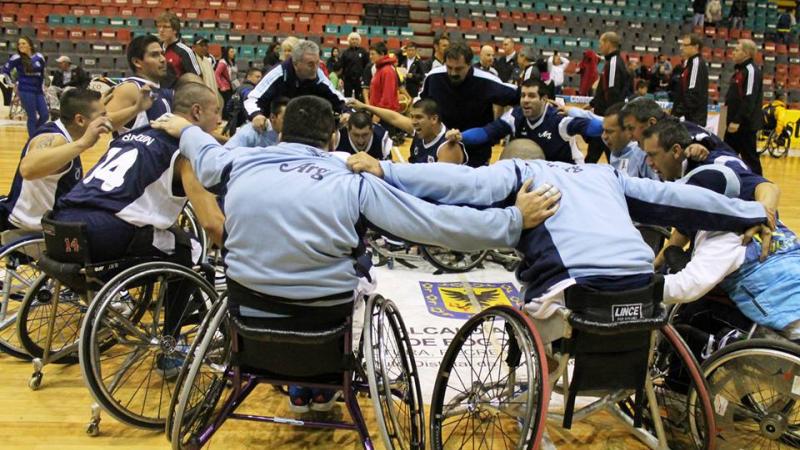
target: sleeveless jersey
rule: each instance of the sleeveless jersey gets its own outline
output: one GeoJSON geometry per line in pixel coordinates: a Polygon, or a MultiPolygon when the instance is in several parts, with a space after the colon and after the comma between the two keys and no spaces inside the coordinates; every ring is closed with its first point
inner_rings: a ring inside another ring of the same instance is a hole
{"type": "Polygon", "coordinates": [[[132,82],[140,89],[146,85],[150,85],[152,92],[155,94],[152,105],[148,110],[137,113],[137,116],[114,133],[115,138],[131,130],[149,125],[151,120],[154,120],[166,113],[170,113],[172,105],[174,92],[170,89],[162,88],[147,80],[136,77],[129,77],[120,82],[118,86],[126,82],[132,82]]]}
{"type": "MultiPolygon", "coordinates": [[[[410,154],[409,163],[423,163],[438,162],[438,149],[447,142],[445,137],[447,129],[443,124],[440,132],[435,139],[428,143],[425,143],[421,137],[415,133],[410,148],[410,154]]],[[[462,151],[464,155],[464,164],[468,164],[468,156],[462,143],[462,151]]]]}
{"type": "MultiPolygon", "coordinates": [[[[377,159],[382,160],[390,158],[393,143],[387,131],[381,126],[376,124],[373,127],[372,135],[368,144],[366,152],[371,156],[377,159]]],[[[354,154],[358,152],[350,139],[347,126],[339,129],[339,140],[335,151],[344,152],[354,154]]]]}
{"type": "Polygon", "coordinates": [[[504,114],[501,118],[511,129],[512,139],[525,138],[535,141],[542,149],[547,161],[554,161],[570,163],[579,163],[583,161],[583,157],[574,138],[575,134],[581,134],[590,121],[585,118],[561,116],[556,109],[546,105],[543,115],[532,124],[524,115],[521,107],[515,107],[504,114]]]}

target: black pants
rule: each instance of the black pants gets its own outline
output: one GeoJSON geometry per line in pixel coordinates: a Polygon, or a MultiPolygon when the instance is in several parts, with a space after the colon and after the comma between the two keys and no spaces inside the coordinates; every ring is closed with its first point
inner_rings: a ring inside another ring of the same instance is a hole
{"type": "Polygon", "coordinates": [[[607,161],[610,161],[610,150],[602,140],[600,137],[592,137],[587,140],[588,148],[587,155],[585,159],[585,163],[597,163],[599,160],[601,155],[605,154],[607,161]]]}
{"type": "Polygon", "coordinates": [[[740,124],[739,128],[736,133],[726,132],[724,141],[734,149],[738,153],[745,164],[756,174],[762,175],[762,169],[759,156],[757,152],[757,130],[754,130],[744,124],[740,124]]]}
{"type": "Polygon", "coordinates": [[[362,88],[360,79],[352,80],[344,79],[344,91],[343,93],[345,97],[352,97],[357,99],[362,102],[364,101],[362,88]]]}

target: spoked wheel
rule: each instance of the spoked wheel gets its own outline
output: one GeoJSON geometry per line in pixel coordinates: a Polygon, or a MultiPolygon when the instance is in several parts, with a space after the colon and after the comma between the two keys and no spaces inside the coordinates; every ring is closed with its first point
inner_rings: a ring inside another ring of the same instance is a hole
{"type": "Polygon", "coordinates": [[[704,363],[704,373],[708,382],[714,403],[719,436],[719,449],[757,448],[762,449],[800,449],[800,397],[797,392],[800,381],[800,348],[794,345],[770,339],[753,339],[734,343],[721,349],[704,363]]]}
{"type": "MultiPolygon", "coordinates": [[[[667,325],[658,332],[645,392],[642,427],[636,430],[637,437],[652,448],[656,448],[661,440],[662,448],[702,450],[716,448],[716,428],[711,398],[699,366],[689,348],[671,325],[667,325]]],[[[616,414],[632,425],[633,409],[633,395],[617,404],[616,414]]]]}
{"type": "Polygon", "coordinates": [[[166,431],[174,449],[195,449],[200,447],[200,437],[212,420],[220,414],[222,406],[220,400],[225,389],[231,356],[231,345],[227,306],[227,297],[224,293],[222,298],[214,304],[204,320],[188,353],[186,362],[182,367],[175,386],[175,393],[171,400],[166,431]]]}
{"type": "Polygon", "coordinates": [[[363,348],[367,367],[367,377],[379,427],[384,443],[388,449],[425,449],[425,429],[424,408],[417,369],[407,331],[394,303],[378,295],[370,297],[367,305],[363,348]]]}
{"type": "Polygon", "coordinates": [[[176,222],[177,226],[189,234],[192,238],[196,239],[200,245],[201,255],[201,261],[204,261],[204,258],[208,251],[209,247],[208,238],[204,228],[200,225],[195,213],[191,204],[187,203],[184,207],[176,222]]]}
{"type": "Polygon", "coordinates": [[[432,246],[419,246],[422,255],[428,262],[441,271],[456,273],[469,271],[476,267],[486,258],[488,251],[486,250],[475,252],[459,252],[432,246]]]}
{"type": "Polygon", "coordinates": [[[99,291],[88,312],[81,331],[80,347],[80,362],[84,379],[97,402],[108,412],[123,423],[145,428],[160,428],[164,426],[171,398],[174,392],[174,383],[203,317],[217,298],[215,291],[203,278],[191,270],[179,265],[165,262],[152,262],[135,266],[118,274],[99,291]]]}
{"type": "MultiPolygon", "coordinates": [[[[52,339],[49,352],[53,354],[76,343],[80,334],[80,327],[87,308],[86,300],[81,296],[64,285],[60,285],[58,303],[56,310],[55,321],[51,330],[50,323],[56,294],[55,290],[56,284],[55,280],[46,274],[41,274],[28,290],[19,308],[17,319],[17,330],[20,343],[28,355],[35,358],[42,358],[44,354],[48,333],[52,333],[52,339]]],[[[56,363],[73,364],[78,362],[77,353],[67,355],[55,361],[50,361],[56,363]]]]}
{"type": "Polygon", "coordinates": [[[431,407],[431,449],[537,449],[545,428],[548,401],[550,396],[544,346],[530,319],[512,307],[502,306],[487,309],[469,319],[459,330],[444,356],[435,384],[431,407]]]}
{"type": "Polygon", "coordinates": [[[757,144],[756,148],[759,155],[769,151],[769,149],[772,144],[771,140],[774,130],[761,130],[757,135],[757,144]]]}
{"type": "Polygon", "coordinates": [[[30,359],[18,337],[16,322],[18,313],[26,292],[30,288],[41,273],[36,264],[39,257],[44,250],[44,243],[42,238],[29,238],[20,240],[0,248],[0,278],[2,282],[0,302],[0,350],[18,358],[30,359]]]}
{"type": "Polygon", "coordinates": [[[772,157],[776,158],[780,158],[788,154],[789,148],[791,144],[791,136],[786,137],[782,143],[779,143],[779,137],[775,137],[774,134],[769,137],[772,139],[772,144],[769,148],[769,152],[772,157]]]}

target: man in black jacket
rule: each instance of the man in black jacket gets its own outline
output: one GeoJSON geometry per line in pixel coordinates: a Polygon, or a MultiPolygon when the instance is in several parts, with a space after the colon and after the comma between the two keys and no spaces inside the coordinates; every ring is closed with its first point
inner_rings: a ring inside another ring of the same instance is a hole
{"type": "Polygon", "coordinates": [[[503,54],[497,57],[495,61],[494,66],[498,73],[498,76],[503,82],[512,83],[516,82],[519,75],[520,69],[517,60],[516,46],[514,41],[510,38],[504,38],[502,45],[503,54]]]}
{"type": "Polygon", "coordinates": [[[71,87],[86,88],[90,81],[90,76],[79,66],[71,67],[71,59],[67,56],[63,55],[56,59],[59,69],[53,73],[52,85],[61,88],[71,87]]]}
{"type": "Polygon", "coordinates": [[[708,98],[708,68],[706,62],[701,58],[702,41],[699,36],[691,33],[682,38],[681,45],[682,55],[684,59],[684,66],[675,94],[672,115],[676,117],[682,117],[701,126],[706,126],[707,120],[708,98]]]}
{"type": "Polygon", "coordinates": [[[348,37],[349,47],[340,55],[340,62],[342,69],[342,76],[344,87],[344,96],[349,97],[354,97],[363,101],[362,88],[362,74],[364,70],[369,64],[369,54],[361,45],[361,38],[358,33],[352,32],[348,37]]]}
{"type": "Polygon", "coordinates": [[[412,42],[408,42],[405,47],[406,58],[402,65],[406,69],[405,82],[405,86],[408,93],[412,98],[417,96],[423,80],[424,80],[426,73],[425,69],[426,63],[419,58],[415,44],[412,42]]]}
{"type": "MultiPolygon", "coordinates": [[[[632,85],[626,62],[620,57],[620,50],[621,38],[614,32],[607,32],[601,35],[599,42],[599,52],[605,56],[605,64],[596,88],[595,95],[589,104],[593,109],[595,114],[603,116],[609,106],[619,102],[623,102],[632,92],[632,85]]],[[[589,139],[587,156],[585,160],[588,163],[596,163],[599,159],[601,154],[605,154],[608,161],[610,157],[610,152],[607,146],[603,143],[602,139],[594,138],[589,139]]]]}
{"type": "Polygon", "coordinates": [[[727,129],[724,140],[739,153],[742,159],[750,168],[754,172],[761,175],[762,169],[756,147],[758,131],[762,128],[761,108],[763,99],[761,70],[754,63],[757,49],[756,44],[750,39],[740,39],[733,52],[733,59],[736,64],[734,73],[731,79],[725,101],[727,109],[727,129]]]}

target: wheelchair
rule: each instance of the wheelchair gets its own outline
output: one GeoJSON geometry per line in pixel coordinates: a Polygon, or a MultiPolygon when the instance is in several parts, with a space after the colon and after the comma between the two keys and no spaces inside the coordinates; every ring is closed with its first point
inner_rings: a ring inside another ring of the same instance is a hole
{"type": "Polygon", "coordinates": [[[715,449],[717,429],[710,394],[697,362],[683,340],[668,322],[668,315],[660,300],[661,284],[656,277],[647,287],[621,292],[599,292],[576,285],[565,290],[565,308],[560,309],[547,321],[534,321],[520,310],[506,306],[489,308],[475,315],[460,328],[446,352],[438,373],[432,397],[430,431],[432,449],[495,448],[533,449],[543,448],[543,435],[548,421],[565,429],[599,411],[606,411],[650,449],[715,449]],[[564,412],[548,412],[552,392],[563,396],[564,412]],[[576,410],[577,394],[593,398],[589,404],[576,410]],[[667,376],[677,370],[682,376],[677,381],[667,376]],[[546,345],[540,332],[556,341],[546,345]]]}
{"type": "Polygon", "coordinates": [[[2,286],[0,290],[0,350],[15,357],[29,360],[29,356],[17,338],[16,328],[16,320],[20,305],[25,293],[40,274],[37,262],[44,249],[44,241],[40,233],[32,233],[19,230],[7,230],[0,234],[0,270],[2,270],[2,286]]]}
{"type": "MultiPolygon", "coordinates": [[[[245,294],[229,290],[212,308],[204,320],[179,375],[167,425],[167,435],[174,449],[199,449],[207,444],[228,419],[330,429],[356,430],[365,449],[374,448],[356,397],[359,393],[370,395],[383,442],[387,449],[425,449],[425,427],[424,410],[417,369],[406,328],[394,304],[378,295],[370,296],[366,303],[363,330],[357,352],[353,352],[351,331],[353,318],[351,302],[344,305],[350,312],[339,312],[323,326],[300,326],[276,323],[267,319],[253,319],[239,314],[240,306],[257,307],[258,302],[275,304],[275,299],[245,289],[245,294]],[[237,409],[257,386],[263,384],[275,386],[296,385],[341,391],[352,422],[311,420],[238,413],[237,409]]],[[[284,301],[282,307],[293,308],[293,315],[308,307],[290,306],[284,301]]]]}
{"type": "Polygon", "coordinates": [[[426,261],[436,269],[436,273],[460,273],[469,271],[480,266],[489,253],[488,250],[473,252],[462,252],[450,250],[441,247],[418,245],[385,238],[375,233],[368,233],[366,238],[368,243],[377,259],[376,266],[385,265],[392,270],[396,262],[413,269],[418,267],[413,262],[426,261]]]}
{"type": "Polygon", "coordinates": [[[80,363],[84,379],[97,403],[92,408],[92,418],[87,429],[90,435],[98,435],[101,407],[124,423],[146,428],[163,428],[173,380],[201,318],[217,298],[213,286],[193,269],[162,259],[151,257],[132,257],[121,260],[98,263],[91,262],[85,223],[56,222],[47,215],[42,219],[45,249],[38,262],[43,273],[27,292],[20,308],[17,324],[20,341],[27,352],[33,357],[34,370],[28,386],[35,391],[41,387],[44,366],[51,363],[80,363]],[[186,302],[175,302],[175,298],[186,298],[186,302]]]}

